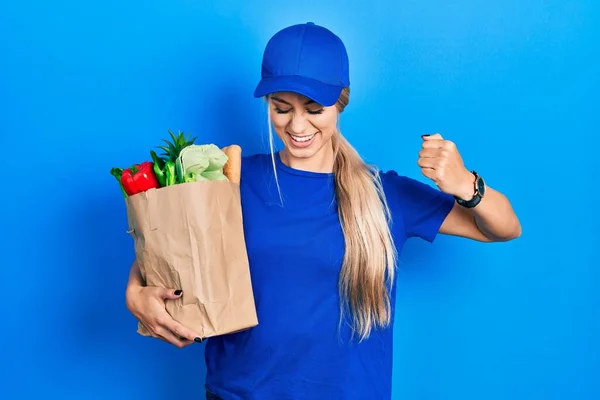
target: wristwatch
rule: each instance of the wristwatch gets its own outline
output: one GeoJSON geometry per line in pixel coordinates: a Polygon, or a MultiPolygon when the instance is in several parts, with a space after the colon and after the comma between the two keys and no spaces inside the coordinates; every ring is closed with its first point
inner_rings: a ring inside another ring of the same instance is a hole
{"type": "Polygon", "coordinates": [[[485,183],[482,177],[478,175],[476,171],[471,171],[475,178],[474,185],[474,193],[472,198],[468,200],[461,199],[455,196],[457,203],[462,206],[468,208],[472,208],[478,205],[485,194],[485,187],[486,189],[485,183]]]}

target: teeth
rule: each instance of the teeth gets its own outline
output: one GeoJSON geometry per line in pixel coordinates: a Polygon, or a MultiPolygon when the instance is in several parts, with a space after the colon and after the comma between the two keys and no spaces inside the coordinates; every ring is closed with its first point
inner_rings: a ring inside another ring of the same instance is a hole
{"type": "Polygon", "coordinates": [[[314,133],[313,135],[307,136],[302,136],[302,137],[291,135],[294,140],[300,142],[306,142],[312,139],[315,135],[314,133]]]}

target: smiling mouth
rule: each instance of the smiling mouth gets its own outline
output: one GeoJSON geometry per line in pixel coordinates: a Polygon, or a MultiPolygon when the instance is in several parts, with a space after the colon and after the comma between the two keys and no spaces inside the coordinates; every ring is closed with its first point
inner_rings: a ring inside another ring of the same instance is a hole
{"type": "Polygon", "coordinates": [[[317,133],[315,133],[311,135],[299,136],[289,134],[292,139],[297,142],[302,143],[310,141],[316,134],[317,133]]]}

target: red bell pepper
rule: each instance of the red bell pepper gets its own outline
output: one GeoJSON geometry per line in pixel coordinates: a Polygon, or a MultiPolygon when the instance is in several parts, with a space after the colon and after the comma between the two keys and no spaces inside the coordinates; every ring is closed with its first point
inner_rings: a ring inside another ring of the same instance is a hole
{"type": "Polygon", "coordinates": [[[125,192],[130,196],[154,188],[160,188],[160,185],[155,174],[153,168],[155,163],[146,161],[140,164],[136,164],[129,168],[124,170],[122,173],[120,181],[125,192]]]}

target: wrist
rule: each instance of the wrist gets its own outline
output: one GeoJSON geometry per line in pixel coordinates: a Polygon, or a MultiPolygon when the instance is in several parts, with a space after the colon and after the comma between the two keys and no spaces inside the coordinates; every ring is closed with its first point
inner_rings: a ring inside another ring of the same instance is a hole
{"type": "Polygon", "coordinates": [[[475,176],[470,172],[466,170],[466,173],[461,181],[462,182],[459,189],[455,195],[457,197],[463,200],[468,201],[472,199],[475,194],[475,176]]]}

